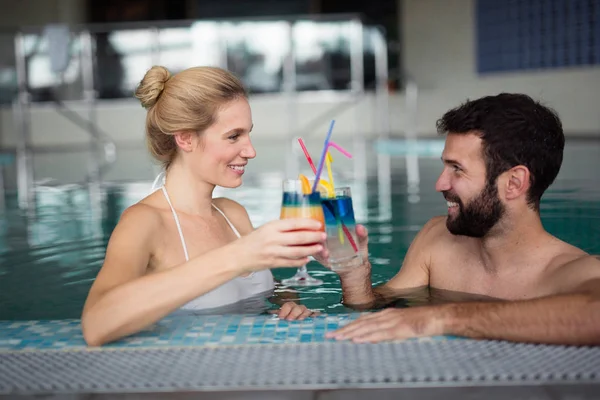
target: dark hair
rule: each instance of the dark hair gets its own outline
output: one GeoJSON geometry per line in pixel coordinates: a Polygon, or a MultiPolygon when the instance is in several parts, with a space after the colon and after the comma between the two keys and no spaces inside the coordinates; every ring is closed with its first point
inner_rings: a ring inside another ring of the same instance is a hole
{"type": "Polygon", "coordinates": [[[527,194],[527,203],[538,211],[541,197],[547,188],[551,185],[558,174],[562,163],[565,139],[560,118],[556,112],[523,94],[502,93],[495,96],[488,96],[466,102],[458,107],[448,111],[436,123],[438,133],[443,134],[449,133],[458,134],[477,133],[482,140],[488,183],[495,183],[499,175],[517,165],[523,165],[529,169],[531,186],[527,194]]]}

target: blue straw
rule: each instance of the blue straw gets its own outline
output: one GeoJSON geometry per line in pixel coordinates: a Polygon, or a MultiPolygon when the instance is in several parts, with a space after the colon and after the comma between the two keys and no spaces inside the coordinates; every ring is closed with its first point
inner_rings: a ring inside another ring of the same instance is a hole
{"type": "Polygon", "coordinates": [[[326,155],[330,139],[335,122],[335,120],[332,120],[325,140],[324,145],[315,176],[315,180],[313,185],[312,192],[314,193],[319,183],[321,173],[323,168],[326,155]]]}

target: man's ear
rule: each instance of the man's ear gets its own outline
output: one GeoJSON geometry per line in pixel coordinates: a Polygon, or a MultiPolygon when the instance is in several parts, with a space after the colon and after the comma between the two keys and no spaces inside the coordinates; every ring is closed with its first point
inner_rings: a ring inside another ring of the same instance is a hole
{"type": "Polygon", "coordinates": [[[518,165],[503,173],[503,180],[502,188],[504,192],[504,197],[508,200],[513,200],[521,196],[526,195],[531,185],[530,178],[530,172],[528,168],[522,165],[518,165]]]}
{"type": "Polygon", "coordinates": [[[175,141],[177,145],[181,150],[186,152],[190,152],[194,149],[195,137],[195,133],[190,131],[182,131],[176,132],[174,134],[175,141]]]}

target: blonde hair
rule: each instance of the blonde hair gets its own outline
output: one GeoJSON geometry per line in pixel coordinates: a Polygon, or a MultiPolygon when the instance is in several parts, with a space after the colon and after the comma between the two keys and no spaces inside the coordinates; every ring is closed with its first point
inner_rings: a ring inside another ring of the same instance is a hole
{"type": "Polygon", "coordinates": [[[241,81],[231,73],[220,68],[212,67],[195,67],[184,70],[172,76],[166,68],[161,66],[153,66],[145,75],[135,91],[135,97],[139,99],[143,107],[147,110],[146,123],[146,141],[152,156],[162,163],[166,170],[177,156],[177,146],[173,136],[176,132],[187,131],[202,133],[215,122],[217,112],[222,105],[241,97],[247,98],[247,93],[241,81]]]}

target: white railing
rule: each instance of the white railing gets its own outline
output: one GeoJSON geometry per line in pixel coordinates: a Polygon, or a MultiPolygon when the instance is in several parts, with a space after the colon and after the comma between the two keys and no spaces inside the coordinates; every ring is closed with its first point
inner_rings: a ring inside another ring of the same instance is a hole
{"type": "MultiPolygon", "coordinates": [[[[70,59],[56,79],[45,65],[51,64],[45,27],[24,29],[14,34],[15,66],[18,92],[13,107],[17,131],[16,167],[19,208],[28,209],[36,203],[32,159],[35,148],[32,144],[29,110],[33,103],[50,102],[56,105],[55,109],[74,123],[84,127],[91,139],[88,150],[91,155],[85,184],[96,191],[102,183],[104,173],[116,160],[116,147],[111,137],[98,128],[96,109],[98,103],[117,98],[130,98],[135,83],[152,64],[166,65],[172,72],[195,65],[216,65],[231,70],[240,76],[254,97],[262,92],[279,93],[287,103],[288,139],[291,144],[300,133],[310,135],[327,120],[355,105],[367,92],[375,94],[372,111],[378,139],[386,139],[390,133],[387,42],[383,33],[376,28],[365,25],[357,14],[321,17],[311,16],[243,20],[158,22],[69,26],[70,40],[65,42],[70,59]],[[69,103],[74,101],[85,105],[86,117],[72,115],[61,100],[42,98],[36,93],[49,80],[71,88],[69,103]],[[298,102],[315,96],[332,100],[330,109],[308,121],[298,121],[298,102]],[[123,75],[117,86],[107,89],[112,71],[104,67],[108,56],[105,51],[118,53],[123,75]],[[367,84],[365,80],[365,54],[374,60],[374,74],[367,84]],[[116,95],[107,95],[113,88],[116,95]]],[[[356,126],[354,133],[353,164],[355,178],[364,180],[366,169],[366,144],[360,121],[364,113],[355,112],[356,126]]],[[[297,152],[290,150],[285,169],[292,174],[298,167],[297,152]]],[[[379,175],[389,175],[389,160],[378,163],[379,175]]],[[[407,90],[407,108],[411,114],[415,105],[411,90],[407,90]]]]}

